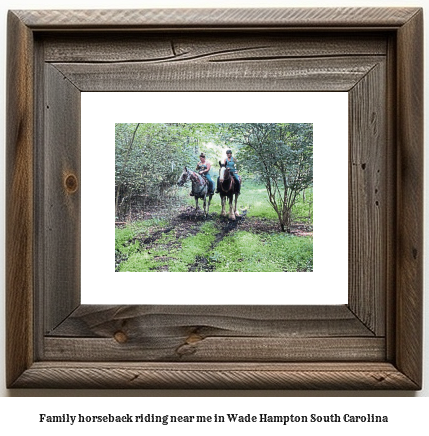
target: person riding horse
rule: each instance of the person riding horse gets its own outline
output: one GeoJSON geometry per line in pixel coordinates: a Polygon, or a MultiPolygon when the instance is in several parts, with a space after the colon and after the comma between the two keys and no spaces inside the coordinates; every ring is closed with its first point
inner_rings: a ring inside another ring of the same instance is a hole
{"type": "MultiPolygon", "coordinates": [[[[236,158],[232,156],[232,150],[228,150],[226,151],[227,157],[224,161],[224,165],[229,169],[230,173],[234,178],[236,182],[237,186],[237,192],[239,195],[240,191],[240,179],[238,173],[238,169],[237,162],[236,158]]],[[[219,185],[218,187],[216,192],[220,191],[219,190],[219,185]]]]}
{"type": "MultiPolygon", "coordinates": [[[[199,157],[200,157],[200,161],[198,163],[196,167],[196,171],[201,175],[207,179],[208,183],[208,195],[213,195],[214,193],[214,183],[210,175],[211,163],[207,161],[204,153],[201,153],[199,157]]],[[[194,195],[191,191],[190,196],[194,195]]]]}

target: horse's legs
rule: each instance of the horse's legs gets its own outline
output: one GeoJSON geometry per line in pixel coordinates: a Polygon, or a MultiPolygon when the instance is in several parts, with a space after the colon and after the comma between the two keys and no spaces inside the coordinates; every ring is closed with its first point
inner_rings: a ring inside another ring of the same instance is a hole
{"type": "Polygon", "coordinates": [[[227,197],[223,196],[221,198],[221,204],[222,208],[221,212],[221,216],[226,216],[225,207],[226,202],[226,198],[227,197]]]}
{"type": "Polygon", "coordinates": [[[234,210],[235,216],[240,216],[239,212],[237,210],[237,202],[239,194],[236,193],[235,195],[235,199],[234,210]]]}
{"type": "Polygon", "coordinates": [[[229,215],[229,219],[234,220],[236,219],[235,216],[233,208],[233,197],[232,194],[229,198],[229,204],[230,208],[229,215]]]}
{"type": "Polygon", "coordinates": [[[204,196],[203,199],[203,205],[204,215],[206,215],[206,196],[204,196]]]}
{"type": "Polygon", "coordinates": [[[210,202],[211,204],[212,195],[209,195],[208,200],[207,211],[206,216],[208,216],[209,212],[210,202]]]}
{"type": "Polygon", "coordinates": [[[197,211],[199,209],[198,202],[198,197],[197,196],[193,197],[195,198],[195,207],[197,211]]]}

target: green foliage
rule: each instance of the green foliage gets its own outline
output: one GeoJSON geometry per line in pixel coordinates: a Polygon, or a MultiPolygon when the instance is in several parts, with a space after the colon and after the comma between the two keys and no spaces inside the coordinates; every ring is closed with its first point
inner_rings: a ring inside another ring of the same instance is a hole
{"type": "MultiPolygon", "coordinates": [[[[312,225],[312,194],[313,172],[312,165],[313,133],[311,124],[262,123],[256,124],[247,123],[241,124],[134,123],[130,124],[117,124],[115,131],[115,171],[116,217],[120,220],[132,206],[142,199],[150,201],[164,197],[179,195],[182,203],[195,204],[187,189],[176,191],[176,183],[185,165],[195,169],[201,151],[205,152],[213,165],[211,173],[215,182],[218,174],[218,162],[227,148],[232,148],[234,156],[238,158],[238,164],[243,183],[238,202],[238,208],[240,212],[262,220],[278,220],[282,230],[289,231],[293,220],[312,225]]],[[[285,234],[251,233],[237,229],[221,240],[220,244],[215,243],[220,229],[212,222],[207,222],[199,228],[195,235],[184,237],[170,229],[166,229],[167,221],[148,220],[135,222],[121,229],[117,228],[115,235],[116,271],[200,271],[203,265],[214,271],[312,271],[312,237],[296,237],[285,234]]],[[[209,214],[219,214],[221,210],[219,195],[214,195],[209,214]]]]}
{"type": "Polygon", "coordinates": [[[304,123],[223,123],[219,124],[183,123],[135,123],[133,124],[117,124],[115,132],[115,167],[116,217],[124,216],[131,204],[139,199],[152,199],[161,197],[175,190],[176,182],[184,166],[195,168],[200,151],[208,152],[208,158],[214,165],[211,175],[217,175],[217,163],[226,148],[233,148],[243,180],[254,178],[264,184],[269,201],[283,230],[289,231],[293,217],[293,209],[301,193],[312,186],[313,178],[312,158],[313,142],[312,124],[304,123]]]}
{"type": "Polygon", "coordinates": [[[218,128],[215,124],[158,123],[144,123],[122,124],[115,125],[115,174],[116,216],[122,216],[133,200],[143,197],[150,199],[157,198],[166,194],[175,185],[184,166],[195,167],[199,159],[199,153],[205,149],[211,140],[216,140],[218,128]]]}
{"type": "Polygon", "coordinates": [[[292,210],[297,200],[298,194],[312,186],[313,180],[313,133],[312,124],[304,123],[244,123],[240,124],[225,124],[224,138],[228,142],[236,146],[238,160],[242,166],[247,169],[249,174],[254,174],[265,185],[269,201],[276,213],[283,231],[290,231],[292,219],[292,210]]]}
{"type": "Polygon", "coordinates": [[[313,225],[313,188],[311,187],[304,191],[298,196],[295,204],[292,209],[292,215],[293,221],[304,223],[311,226],[313,225]]]}

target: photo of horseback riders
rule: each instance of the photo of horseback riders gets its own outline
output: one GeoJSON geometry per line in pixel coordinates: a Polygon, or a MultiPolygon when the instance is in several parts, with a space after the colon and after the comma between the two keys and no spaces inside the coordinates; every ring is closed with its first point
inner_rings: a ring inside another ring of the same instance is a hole
{"type": "Polygon", "coordinates": [[[123,123],[115,125],[115,272],[313,272],[313,125],[309,123],[217,123],[209,124],[187,123],[123,123]]]}

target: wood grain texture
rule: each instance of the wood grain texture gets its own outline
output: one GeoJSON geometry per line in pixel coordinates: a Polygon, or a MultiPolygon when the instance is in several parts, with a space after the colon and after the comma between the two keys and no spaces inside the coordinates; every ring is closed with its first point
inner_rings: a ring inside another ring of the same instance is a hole
{"type": "Polygon", "coordinates": [[[7,315],[8,387],[288,389],[417,389],[421,388],[422,258],[422,75],[421,70],[422,10],[414,8],[341,8],[299,9],[184,10],[98,11],[16,11],[9,16],[7,192],[14,205],[8,208],[8,233],[18,239],[8,239],[7,315]],[[310,307],[259,307],[79,306],[79,141],[80,91],[110,91],[205,90],[286,91],[291,90],[350,91],[351,271],[348,306],[310,307]],[[33,151],[33,140],[44,149],[33,151]],[[34,261],[43,271],[34,272],[34,261]],[[394,210],[396,218],[387,217],[394,210]]]}
{"type": "Polygon", "coordinates": [[[333,338],[312,338],[299,335],[295,338],[251,337],[242,336],[232,337],[224,337],[220,335],[200,337],[198,333],[192,333],[185,335],[178,329],[171,328],[169,336],[163,336],[158,332],[148,331],[145,336],[133,337],[128,338],[122,331],[117,331],[111,339],[61,338],[46,338],[44,360],[53,361],[75,361],[90,362],[109,361],[116,362],[124,359],[124,354],[129,362],[143,362],[147,361],[160,362],[312,362],[328,361],[332,362],[357,361],[366,362],[383,362],[385,358],[385,340],[381,338],[349,338],[345,337],[333,338]]]}
{"type": "Polygon", "coordinates": [[[43,183],[44,201],[40,206],[44,219],[44,227],[42,231],[41,254],[45,263],[44,276],[45,314],[44,319],[45,331],[49,331],[65,319],[80,303],[80,293],[75,291],[80,289],[80,142],[80,111],[75,110],[80,104],[80,91],[67,80],[60,72],[50,65],[46,63],[44,75],[45,79],[44,112],[45,149],[44,161],[40,163],[39,169],[44,175],[43,183]]]}
{"type": "Polygon", "coordinates": [[[283,29],[298,28],[317,28],[332,27],[361,28],[372,27],[385,28],[401,26],[416,14],[417,8],[350,8],[340,7],[332,8],[242,9],[183,9],[179,10],[171,9],[108,10],[48,10],[14,11],[27,26],[33,29],[107,29],[149,29],[160,28],[164,30],[169,27],[185,29],[202,28],[221,28],[225,26],[227,29],[253,27],[278,27],[283,29]]]}
{"type": "Polygon", "coordinates": [[[314,337],[366,337],[374,335],[355,315],[346,305],[328,306],[198,306],[141,305],[123,306],[82,305],[77,309],[60,325],[48,333],[49,336],[68,337],[112,338],[116,332],[121,331],[130,339],[138,340],[138,338],[157,334],[166,337],[174,331],[186,337],[192,334],[197,335],[201,338],[214,335],[222,337],[295,337],[299,336],[314,337]]]}
{"type": "Polygon", "coordinates": [[[262,91],[348,91],[370,71],[381,59],[377,57],[340,58],[331,58],[323,59],[302,58],[283,60],[274,59],[268,60],[264,59],[232,62],[213,61],[209,63],[205,62],[156,63],[150,64],[136,62],[121,64],[73,63],[67,64],[55,63],[55,67],[65,75],[76,87],[87,92],[108,91],[112,92],[129,91],[244,91],[251,89],[262,91]]]}
{"type": "Polygon", "coordinates": [[[145,306],[100,306],[82,306],[71,314],[63,323],[51,332],[45,341],[45,360],[61,360],[98,361],[103,358],[113,361],[120,360],[125,351],[129,361],[316,361],[326,360],[335,361],[351,360],[383,361],[385,354],[385,338],[376,338],[346,306],[145,306]]]}
{"type": "Polygon", "coordinates": [[[33,355],[33,237],[33,142],[33,90],[34,86],[32,73],[33,69],[32,61],[33,57],[31,32],[12,14],[8,14],[7,76],[7,93],[8,109],[6,113],[7,121],[6,144],[7,148],[6,157],[6,251],[8,255],[6,259],[6,355],[7,363],[6,380],[9,385],[32,364],[33,355]]]}
{"type": "Polygon", "coordinates": [[[397,294],[397,334],[396,339],[398,367],[420,385],[422,378],[422,354],[423,268],[423,167],[424,162],[423,145],[423,60],[423,12],[421,11],[398,32],[398,82],[402,84],[397,94],[397,150],[398,166],[397,241],[397,274],[396,278],[397,294]]]}
{"type": "Polygon", "coordinates": [[[388,199],[386,211],[387,216],[386,227],[387,242],[386,249],[386,292],[385,296],[386,300],[386,333],[386,359],[389,361],[395,361],[396,345],[396,278],[396,248],[397,238],[396,234],[397,228],[397,136],[396,132],[397,126],[397,102],[396,98],[397,92],[397,76],[396,72],[397,66],[397,53],[396,34],[391,34],[388,38],[387,69],[386,82],[387,97],[386,104],[389,109],[386,114],[387,130],[386,128],[387,148],[386,162],[387,170],[387,178],[385,182],[386,191],[386,195],[388,199]]]}
{"type": "Polygon", "coordinates": [[[349,263],[349,288],[354,291],[349,293],[349,306],[362,322],[377,335],[385,335],[386,276],[387,223],[390,200],[386,194],[386,181],[388,176],[387,157],[386,117],[385,104],[387,98],[385,81],[386,71],[386,62],[380,62],[359,82],[353,88],[349,94],[349,263]]]}
{"type": "Polygon", "coordinates": [[[272,363],[268,364],[256,363],[231,363],[219,364],[213,363],[203,364],[183,363],[172,366],[171,363],[77,363],[66,363],[44,362],[35,364],[15,383],[14,387],[49,388],[70,388],[125,389],[243,389],[251,390],[262,389],[305,389],[320,390],[327,389],[350,390],[366,389],[377,390],[402,389],[416,389],[416,385],[389,363],[338,363],[334,365],[330,363],[283,363],[272,363]]]}
{"type": "Polygon", "coordinates": [[[386,37],[376,34],[362,35],[357,41],[355,36],[349,33],[341,33],[340,38],[327,34],[319,34],[316,39],[314,34],[294,34],[278,32],[251,32],[208,34],[203,32],[190,34],[167,32],[160,34],[139,34],[131,33],[109,34],[101,32],[89,36],[77,33],[64,38],[58,37],[53,38],[49,33],[43,36],[46,62],[82,63],[101,63],[144,62],[148,63],[194,61],[246,61],[258,59],[306,58],[310,57],[315,58],[349,56],[366,56],[387,55],[386,37]],[[106,54],[106,43],[108,39],[109,49],[106,54]]]}

